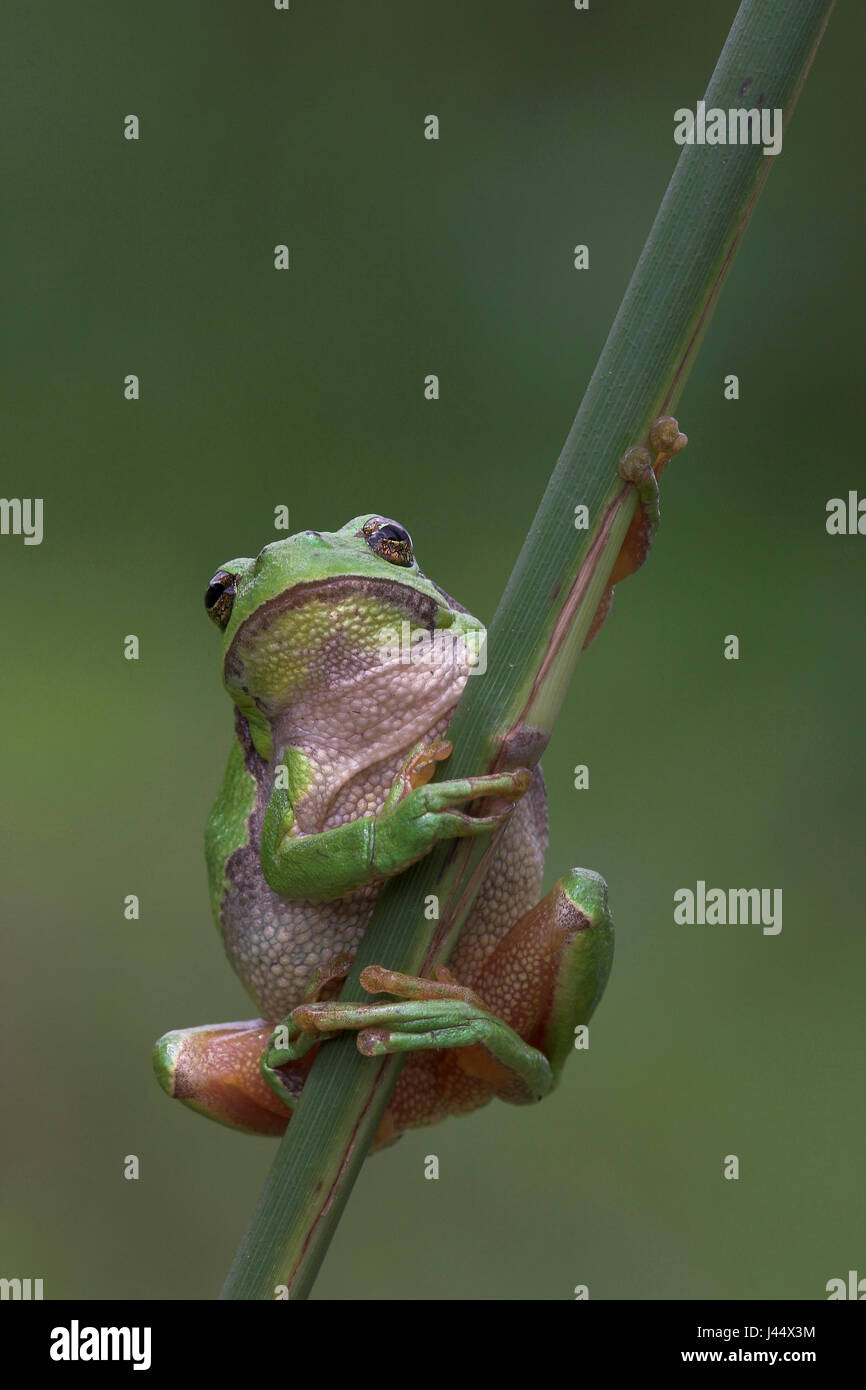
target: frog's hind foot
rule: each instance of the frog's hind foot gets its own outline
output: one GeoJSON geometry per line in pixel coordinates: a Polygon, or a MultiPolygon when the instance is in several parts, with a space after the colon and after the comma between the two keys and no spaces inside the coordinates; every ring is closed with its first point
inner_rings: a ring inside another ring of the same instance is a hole
{"type": "MultiPolygon", "coordinates": [[[[166,1093],[199,1113],[230,1127],[261,1135],[278,1135],[284,1132],[290,1116],[287,1104],[270,1089],[260,1071],[260,1059],[273,1030],[273,1025],[260,1019],[172,1031],[163,1036],[155,1045],[153,1058],[156,1075],[166,1093]]],[[[315,1052],[311,1051],[293,1067],[284,1069],[281,1075],[286,1094],[297,1100],[315,1052]]]]}
{"type": "Polygon", "coordinates": [[[636,571],[646,561],[659,521],[659,493],[658,480],[670,460],[688,444],[687,436],[680,431],[677,420],[671,416],[662,416],[654,421],[649,433],[650,448],[655,454],[654,461],[650,450],[640,445],[629,448],[619,461],[618,470],[621,478],[635,487],[638,497],[638,506],[611,572],[609,583],[591,623],[583,647],[589,646],[603,625],[611,609],[616,584],[636,571]]]}

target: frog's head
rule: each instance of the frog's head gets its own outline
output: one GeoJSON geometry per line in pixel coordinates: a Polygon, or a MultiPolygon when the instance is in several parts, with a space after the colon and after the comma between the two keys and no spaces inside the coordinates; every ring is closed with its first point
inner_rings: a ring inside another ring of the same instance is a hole
{"type": "Polygon", "coordinates": [[[374,745],[386,727],[395,741],[424,731],[454,704],[471,668],[477,668],[484,635],[481,624],[419,570],[409,532],[397,522],[377,515],[365,515],[330,533],[307,531],[266,545],[255,559],[236,559],[218,569],[205,592],[205,608],[223,634],[223,671],[226,687],[248,723],[256,749],[266,759],[283,739],[284,725],[302,729],[327,742],[365,738],[374,745]]]}

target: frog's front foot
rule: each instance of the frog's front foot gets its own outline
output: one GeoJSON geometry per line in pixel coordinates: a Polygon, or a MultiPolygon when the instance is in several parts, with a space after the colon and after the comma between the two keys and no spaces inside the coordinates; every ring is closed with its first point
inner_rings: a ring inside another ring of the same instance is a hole
{"type": "Polygon", "coordinates": [[[532,773],[525,768],[459,779],[431,781],[437,766],[450,755],[453,746],[445,739],[417,746],[402,764],[380,811],[312,835],[294,834],[294,812],[285,789],[274,787],[263,822],[260,850],[263,875],[271,889],[285,899],[328,901],[402,871],[444,840],[488,834],[503,823],[532,783],[532,773]],[[484,802],[472,811],[466,809],[467,803],[484,802]]]}
{"type": "Polygon", "coordinates": [[[443,840],[483,835],[497,828],[512,812],[516,803],[530,787],[532,773],[524,768],[493,774],[431,781],[436,765],[448,757],[452,751],[450,742],[441,741],[430,745],[422,745],[413,752],[401,768],[382,809],[373,821],[369,858],[369,878],[378,879],[387,878],[409,866],[443,840]],[[486,802],[479,813],[472,814],[465,809],[468,803],[486,802]]]}
{"type": "Polygon", "coordinates": [[[669,461],[688,444],[687,436],[680,431],[677,420],[672,415],[656,418],[650,430],[649,442],[655,458],[645,446],[631,446],[619,461],[618,469],[620,476],[635,487],[638,497],[638,507],[612,570],[608,586],[591,623],[584,645],[588,646],[600,630],[611,609],[615,584],[638,569],[646,561],[659,521],[659,493],[658,480],[669,461]]]}
{"type": "Polygon", "coordinates": [[[400,974],[376,965],[363,969],[360,984],[369,992],[396,995],[399,1001],[370,1004],[336,1002],[303,1004],[292,1012],[293,1022],[313,1041],[343,1030],[357,1030],[357,1048],[364,1056],[474,1048],[487,1055],[487,1080],[503,1097],[519,1103],[541,1099],[553,1086],[553,1073],[545,1055],[527,1043],[505,1021],[490,1010],[474,990],[460,985],[445,967],[439,967],[434,980],[400,974]]]}

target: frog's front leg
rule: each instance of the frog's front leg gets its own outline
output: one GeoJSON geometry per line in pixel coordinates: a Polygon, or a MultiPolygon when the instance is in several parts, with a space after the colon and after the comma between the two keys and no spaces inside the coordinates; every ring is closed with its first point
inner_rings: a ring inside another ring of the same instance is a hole
{"type": "Polygon", "coordinates": [[[410,977],[376,967],[365,968],[360,980],[366,990],[400,996],[400,1002],[365,1004],[334,1002],[301,1005],[292,1014],[300,1029],[320,1037],[344,1029],[358,1030],[357,1048],[368,1057],[391,1053],[440,1053],[440,1065],[405,1069],[388,1113],[390,1133],[483,1103],[493,1095],[519,1105],[541,1099],[552,1089],[573,1046],[575,1027],[588,1021],[604,989],[612,961],[613,937],[604,881],[591,871],[576,869],[559,881],[544,899],[508,932],[487,960],[472,988],[458,984],[446,969],[438,971],[436,980],[410,977]]]}
{"type": "Polygon", "coordinates": [[[432,849],[441,840],[485,834],[501,824],[530,785],[532,775],[527,769],[430,783],[436,764],[451,755],[451,744],[444,740],[416,748],[401,768],[380,812],[313,834],[295,834],[292,784],[293,750],[287,750],[282,763],[288,774],[288,787],[274,786],[263,821],[260,844],[261,866],[270,888],[287,899],[330,900],[402,871],[432,849]],[[495,801],[486,814],[469,815],[462,808],[466,803],[482,799],[495,801]]]}
{"type": "Polygon", "coordinates": [[[656,456],[654,462],[649,450],[641,446],[634,446],[628,449],[620,460],[618,470],[624,480],[634,485],[638,496],[638,506],[612,570],[608,586],[595,614],[584,643],[585,648],[591,643],[603,625],[611,609],[615,585],[636,571],[646,561],[659,521],[659,479],[668,462],[688,444],[687,436],[681,432],[674,416],[664,416],[655,420],[650,430],[649,443],[656,456]]]}

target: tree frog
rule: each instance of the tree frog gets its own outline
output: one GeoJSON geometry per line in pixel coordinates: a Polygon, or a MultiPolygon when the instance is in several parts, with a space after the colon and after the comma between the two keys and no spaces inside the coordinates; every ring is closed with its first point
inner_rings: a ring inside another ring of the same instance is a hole
{"type": "MultiPolygon", "coordinates": [[[[364,514],[331,533],[308,531],[267,544],[255,558],[234,559],[218,569],[205,592],[206,611],[222,634],[222,677],[234,704],[234,737],[223,782],[206,827],[206,854],[212,907],[229,959],[261,1013],[256,1019],[175,1031],[158,1040],[153,1058],[160,1083],[169,1094],[216,1121],[254,1133],[276,1135],[285,1129],[318,1046],[337,1031],[354,1030],[362,1054],[406,1053],[405,1064],[373,1147],[393,1142],[404,1130],[473,1110],[496,1096],[516,1104],[537,1101],[553,1088],[574,1045],[576,1028],[589,1020],[604,990],[613,957],[613,932],[604,880],[591,870],[573,868],[538,902],[548,835],[545,787],[540,769],[431,782],[433,771],[452,751],[443,736],[477,655],[483,629],[479,621],[420,571],[409,532],[390,518],[364,514]],[[341,1003],[336,997],[382,885],[444,840],[489,834],[499,828],[480,891],[449,963],[428,980],[368,966],[360,981],[367,993],[391,996],[385,1002],[341,1003]]],[[[622,475],[638,485],[644,508],[650,485],[633,459],[622,475]]],[[[629,531],[624,556],[644,546],[644,522],[629,531]]]]}

